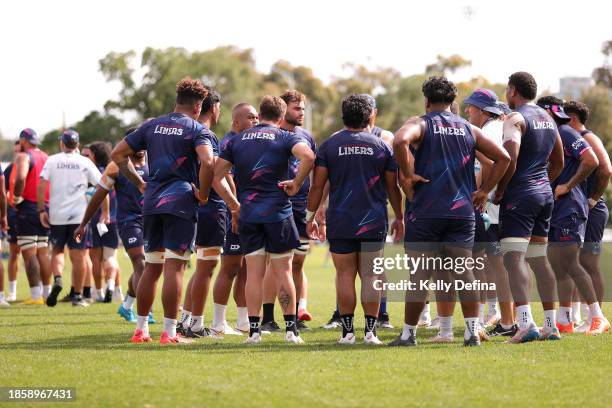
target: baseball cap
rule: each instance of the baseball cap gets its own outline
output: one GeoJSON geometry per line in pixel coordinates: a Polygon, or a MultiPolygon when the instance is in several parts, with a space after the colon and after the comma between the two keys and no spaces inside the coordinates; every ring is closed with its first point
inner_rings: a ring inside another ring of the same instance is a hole
{"type": "Polygon", "coordinates": [[[38,136],[36,132],[32,129],[30,128],[26,128],[21,131],[19,137],[20,139],[24,139],[30,143],[34,145],[37,145],[41,143],[41,141],[38,136]]]}
{"type": "Polygon", "coordinates": [[[61,134],[59,138],[64,144],[73,143],[79,143],[79,133],[71,129],[68,130],[66,130],[61,134]]]}
{"type": "Polygon", "coordinates": [[[537,105],[544,109],[549,110],[553,113],[554,116],[562,122],[565,123],[570,121],[570,118],[565,112],[562,105],[554,104],[541,103],[537,105]]]}
{"type": "Polygon", "coordinates": [[[474,91],[469,97],[464,100],[464,103],[467,104],[472,105],[484,111],[499,115],[503,114],[503,111],[500,107],[498,103],[498,98],[494,91],[488,89],[480,88],[474,91]]]}

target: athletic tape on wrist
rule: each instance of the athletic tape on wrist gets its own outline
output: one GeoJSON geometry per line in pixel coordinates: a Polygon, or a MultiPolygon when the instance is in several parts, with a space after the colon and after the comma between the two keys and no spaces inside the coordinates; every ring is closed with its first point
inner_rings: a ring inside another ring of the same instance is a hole
{"type": "Polygon", "coordinates": [[[312,211],[306,210],[306,219],[307,221],[311,221],[314,220],[316,214],[317,213],[312,211]]]}

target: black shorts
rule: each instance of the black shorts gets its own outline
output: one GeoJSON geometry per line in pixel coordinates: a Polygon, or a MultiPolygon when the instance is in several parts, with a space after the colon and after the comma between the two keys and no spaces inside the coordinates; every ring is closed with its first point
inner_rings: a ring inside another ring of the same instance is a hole
{"type": "Polygon", "coordinates": [[[551,225],[548,238],[550,243],[548,244],[557,246],[564,245],[577,244],[581,246],[584,239],[587,221],[588,220],[580,218],[574,214],[559,220],[555,221],[554,225],[551,225]]]}
{"type": "Polygon", "coordinates": [[[190,219],[189,220],[170,214],[152,214],[143,216],[144,236],[144,240],[145,252],[155,252],[167,249],[178,252],[193,251],[196,226],[196,219],[190,219]]]}
{"type": "Polygon", "coordinates": [[[594,207],[589,210],[588,218],[586,228],[583,247],[582,251],[591,253],[596,255],[601,253],[601,244],[606,224],[607,224],[609,214],[606,205],[603,201],[599,201],[594,207]]]}
{"type": "Polygon", "coordinates": [[[475,233],[475,221],[462,219],[417,218],[411,214],[408,218],[404,240],[405,249],[409,250],[424,251],[438,251],[445,245],[469,249],[473,249],[475,233]]]}
{"type": "Polygon", "coordinates": [[[385,242],[378,240],[356,239],[338,239],[328,238],[329,246],[330,253],[341,254],[347,254],[357,252],[376,252],[380,251],[384,248],[385,242]]]}
{"type": "Polygon", "coordinates": [[[58,248],[63,249],[67,245],[69,249],[80,249],[78,250],[86,249],[86,240],[82,239],[79,243],[74,238],[74,231],[78,228],[79,224],[70,224],[66,225],[51,225],[50,232],[50,241],[54,248],[58,248]]]}
{"type": "Polygon", "coordinates": [[[232,228],[231,223],[232,220],[231,213],[228,212],[227,216],[226,229],[226,234],[223,249],[222,255],[226,255],[230,256],[235,255],[243,255],[243,253],[239,234],[232,232],[232,228]]]}
{"type": "Polygon", "coordinates": [[[117,225],[116,223],[106,224],[108,231],[104,235],[100,236],[98,229],[96,224],[90,223],[91,233],[91,248],[102,248],[104,247],[114,249],[118,248],[118,239],[117,225]]]}
{"type": "Polygon", "coordinates": [[[500,241],[499,226],[498,224],[491,224],[486,232],[488,245],[486,247],[486,254],[490,256],[499,256],[502,254],[500,241]]]}
{"type": "Polygon", "coordinates": [[[125,221],[118,223],[118,230],[119,236],[125,249],[128,250],[132,248],[144,246],[143,229],[142,218],[133,220],[125,221]]]}
{"type": "Polygon", "coordinates": [[[205,206],[199,208],[198,215],[196,238],[195,243],[197,247],[223,247],[225,241],[227,222],[227,210],[218,208],[205,208],[209,206],[205,206]]]}
{"type": "Polygon", "coordinates": [[[517,197],[503,201],[500,206],[499,222],[500,228],[500,238],[528,238],[532,236],[547,237],[549,231],[554,202],[552,194],[532,194],[524,197],[517,197]]]}
{"type": "Polygon", "coordinates": [[[9,244],[16,244],[17,242],[16,218],[16,213],[12,208],[7,211],[8,228],[7,235],[7,240],[9,244]]]}
{"type": "Polygon", "coordinates": [[[475,210],[475,234],[473,252],[475,253],[479,253],[486,250],[488,245],[488,238],[487,233],[482,215],[478,210],[475,210]]]}
{"type": "Polygon", "coordinates": [[[290,216],[280,221],[272,223],[251,223],[240,221],[239,228],[240,241],[245,255],[263,248],[269,253],[283,253],[298,248],[300,243],[297,229],[292,214],[290,216]]]}
{"type": "Polygon", "coordinates": [[[46,228],[41,224],[36,202],[24,201],[16,206],[16,219],[15,223],[18,237],[23,236],[27,236],[48,237],[49,233],[49,229],[46,228]]]}

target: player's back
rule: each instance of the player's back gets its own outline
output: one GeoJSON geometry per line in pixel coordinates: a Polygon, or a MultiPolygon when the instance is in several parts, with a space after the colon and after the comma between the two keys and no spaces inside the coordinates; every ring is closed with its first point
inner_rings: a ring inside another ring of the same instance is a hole
{"type": "MultiPolygon", "coordinates": [[[[117,208],[117,220],[119,223],[136,219],[140,219],[142,215],[143,195],[135,184],[131,182],[119,171],[115,185],[117,208]]],[[[143,165],[134,165],[136,171],[146,183],[149,177],[149,171],[146,163],[143,165]]]]}

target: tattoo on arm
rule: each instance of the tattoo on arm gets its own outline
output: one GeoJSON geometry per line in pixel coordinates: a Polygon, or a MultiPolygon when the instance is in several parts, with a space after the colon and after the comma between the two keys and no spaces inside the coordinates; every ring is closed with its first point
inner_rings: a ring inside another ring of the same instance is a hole
{"type": "Polygon", "coordinates": [[[136,171],[133,165],[129,159],[125,157],[125,159],[117,163],[120,171],[128,180],[137,186],[141,186],[144,182],[140,176],[136,171]]]}

